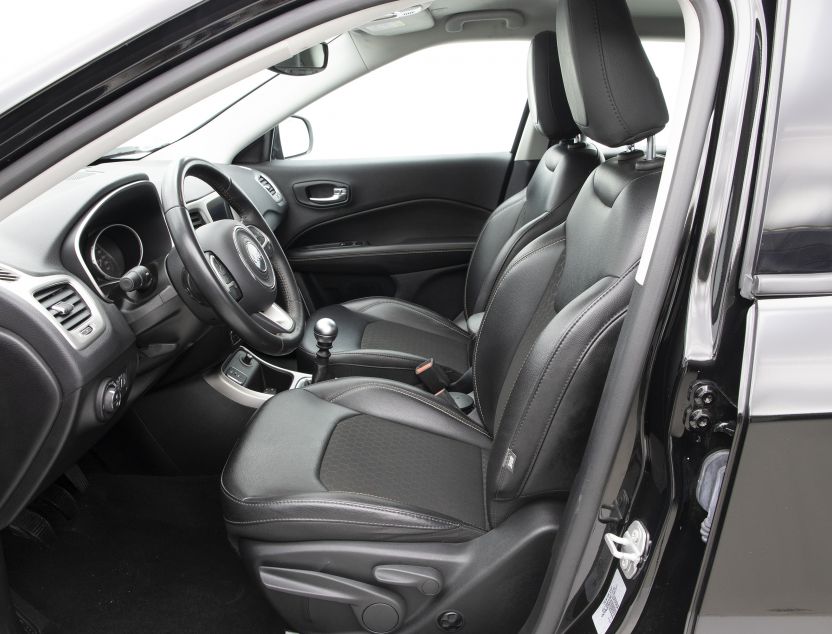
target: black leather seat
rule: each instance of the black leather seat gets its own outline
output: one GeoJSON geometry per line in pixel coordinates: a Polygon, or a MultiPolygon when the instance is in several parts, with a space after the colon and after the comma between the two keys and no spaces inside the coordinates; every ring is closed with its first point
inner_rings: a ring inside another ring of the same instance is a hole
{"type": "MultiPolygon", "coordinates": [[[[246,560],[290,624],[304,631],[354,631],[354,618],[367,630],[390,632],[407,623],[407,631],[432,631],[438,614],[447,608],[465,613],[470,631],[516,631],[537,591],[558,521],[558,509],[573,485],[619,333],[626,314],[661,175],[661,159],[647,160],[640,151],[629,151],[598,166],[581,189],[566,222],[529,242],[501,273],[483,318],[473,355],[475,413],[467,417],[434,396],[402,383],[378,378],[342,378],[279,394],[261,407],[230,457],[222,477],[226,525],[246,560]],[[440,595],[418,591],[425,575],[448,586],[440,595]],[[342,602],[353,611],[336,611],[342,602]],[[387,574],[392,563],[398,572],[387,574]]],[[[660,88],[633,28],[624,0],[562,0],[558,10],[558,37],[569,103],[583,132],[611,147],[636,142],[663,128],[668,116],[660,88]]]]}
{"type": "Polygon", "coordinates": [[[466,278],[463,314],[454,322],[424,307],[390,297],[373,297],[320,308],[312,315],[298,353],[302,366],[310,370],[317,348],[312,330],[317,319],[328,317],[334,319],[339,329],[330,364],[333,376],[379,376],[415,383],[414,368],[427,358],[434,358],[454,379],[469,369],[474,326],[484,310],[497,280],[505,265],[530,241],[564,221],[581,186],[602,158],[594,146],[575,141],[579,131],[572,118],[565,95],[558,59],[556,38],[554,32],[541,32],[533,38],[528,55],[528,88],[530,115],[538,130],[555,144],[544,154],[527,187],[501,204],[489,217],[475,245],[466,278]]]}

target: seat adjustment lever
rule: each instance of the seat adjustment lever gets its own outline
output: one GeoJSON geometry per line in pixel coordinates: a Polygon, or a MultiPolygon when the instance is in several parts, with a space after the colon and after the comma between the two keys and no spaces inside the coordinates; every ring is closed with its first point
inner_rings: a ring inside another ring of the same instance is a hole
{"type": "Polygon", "coordinates": [[[435,569],[430,567],[409,565],[381,565],[374,567],[373,572],[374,579],[382,584],[417,588],[424,596],[435,596],[441,592],[443,585],[441,573],[435,569]]]}
{"type": "Polygon", "coordinates": [[[396,594],[387,590],[355,580],[315,571],[264,566],[259,569],[260,580],[268,590],[297,596],[349,605],[362,627],[373,634],[387,634],[395,631],[402,625],[406,611],[404,601],[396,594]]]}

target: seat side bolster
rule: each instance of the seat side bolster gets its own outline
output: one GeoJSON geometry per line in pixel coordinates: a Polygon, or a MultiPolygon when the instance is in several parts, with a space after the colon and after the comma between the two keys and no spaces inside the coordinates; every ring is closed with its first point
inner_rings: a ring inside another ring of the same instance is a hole
{"type": "Polygon", "coordinates": [[[474,391],[478,410],[486,426],[493,431],[495,423],[495,413],[500,387],[505,379],[512,359],[538,306],[551,282],[565,251],[566,243],[562,225],[537,238],[524,248],[506,269],[497,283],[483,317],[473,353],[474,391]]]}
{"type": "Polygon", "coordinates": [[[491,435],[480,425],[457,410],[451,409],[436,397],[417,388],[386,379],[346,378],[315,384],[306,390],[328,401],[355,411],[382,418],[457,440],[482,448],[490,448],[491,435]]]}
{"type": "MultiPolygon", "coordinates": [[[[620,278],[608,278],[601,280],[561,311],[541,333],[525,360],[516,379],[503,396],[505,402],[488,474],[489,498],[499,501],[514,500],[522,496],[568,492],[590,427],[620,326],[624,317],[634,281],[635,269],[635,264],[620,278]],[[501,458],[511,452],[510,462],[501,458]],[[547,456],[545,460],[537,461],[540,454],[547,456]]],[[[491,521],[500,520],[492,513],[491,521]]]]}
{"type": "Polygon", "coordinates": [[[256,539],[261,532],[265,540],[274,533],[274,524],[280,523],[281,541],[310,541],[336,538],[347,539],[402,541],[412,539],[453,542],[469,540],[484,533],[482,529],[434,512],[401,504],[396,501],[366,494],[340,491],[329,491],[276,498],[250,499],[226,506],[225,520],[231,532],[237,532],[256,539]]]}
{"type": "Polygon", "coordinates": [[[389,297],[371,297],[345,302],[342,306],[357,313],[364,315],[372,320],[382,320],[389,321],[418,329],[441,333],[443,335],[468,340],[468,334],[451,320],[427,308],[405,301],[389,297]]]}

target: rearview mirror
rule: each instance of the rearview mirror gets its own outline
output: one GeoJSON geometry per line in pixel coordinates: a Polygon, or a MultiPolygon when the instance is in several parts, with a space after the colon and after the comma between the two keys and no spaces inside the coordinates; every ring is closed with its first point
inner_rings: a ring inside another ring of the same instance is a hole
{"type": "Polygon", "coordinates": [[[269,68],[276,73],[297,76],[303,76],[315,74],[325,69],[328,61],[328,45],[325,43],[320,43],[295,55],[288,59],[269,68]]]}

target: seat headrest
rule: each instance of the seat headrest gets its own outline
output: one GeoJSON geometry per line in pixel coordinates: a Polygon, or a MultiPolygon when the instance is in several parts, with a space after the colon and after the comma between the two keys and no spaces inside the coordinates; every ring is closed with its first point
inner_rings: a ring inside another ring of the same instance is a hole
{"type": "Polygon", "coordinates": [[[531,42],[528,55],[527,72],[529,114],[537,130],[551,140],[571,139],[578,135],[579,130],[573,119],[565,93],[558,56],[556,33],[549,31],[537,33],[531,42]]]}
{"type": "Polygon", "coordinates": [[[625,0],[560,0],[556,17],[557,40],[565,89],[574,119],[582,132],[592,139],[611,147],[631,144],[655,134],[665,126],[668,120],[668,111],[659,83],[634,28],[625,0]]]}

